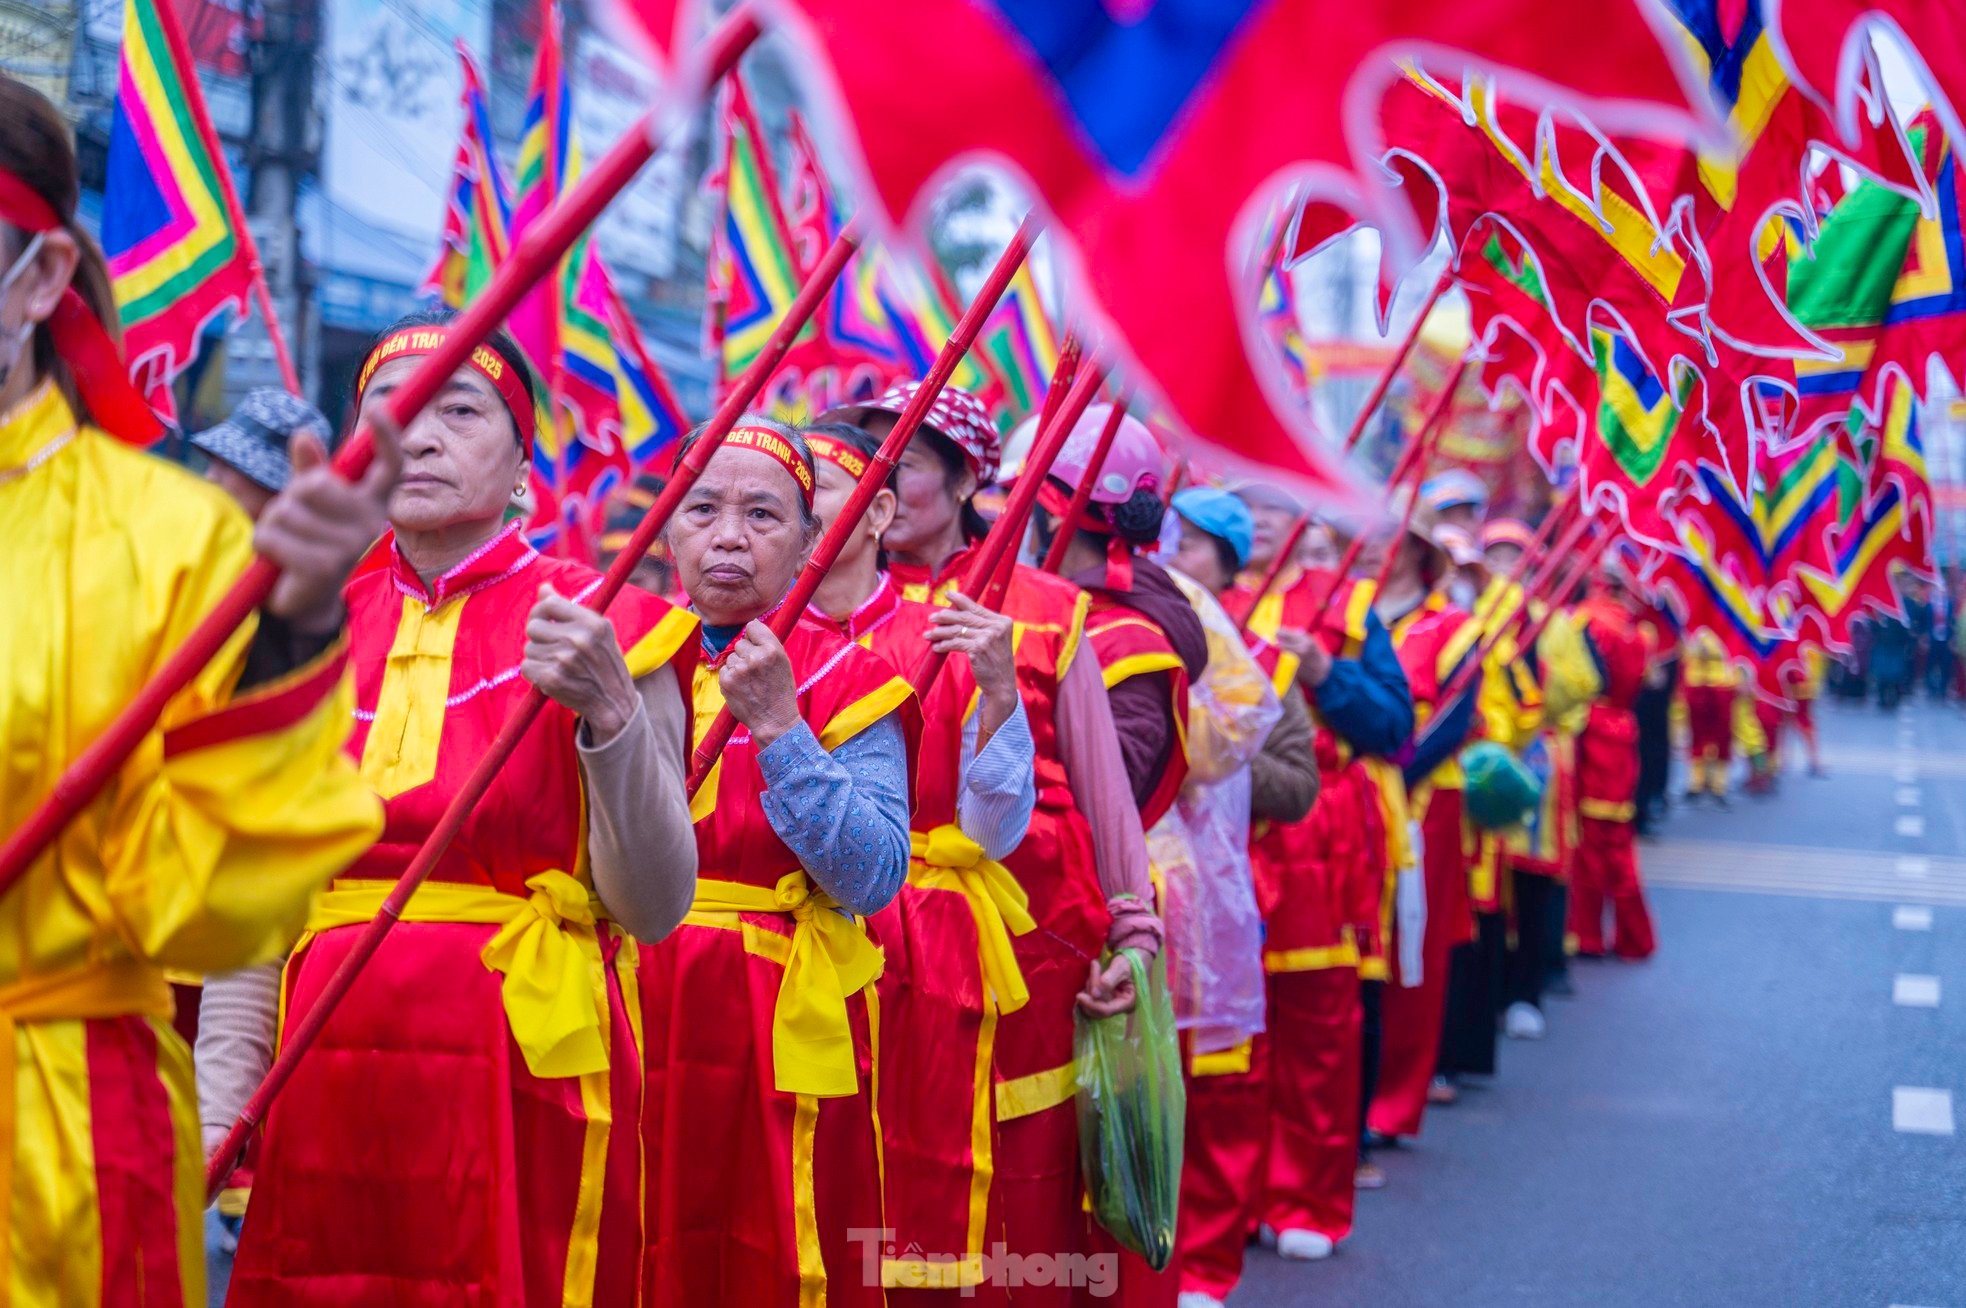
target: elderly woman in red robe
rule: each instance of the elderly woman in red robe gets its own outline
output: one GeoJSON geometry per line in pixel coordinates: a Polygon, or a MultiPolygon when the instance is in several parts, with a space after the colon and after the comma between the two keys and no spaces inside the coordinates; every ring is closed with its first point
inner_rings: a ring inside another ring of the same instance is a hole
{"type": "Polygon", "coordinates": [[[667,526],[666,539],[682,587],[704,626],[692,691],[698,739],[725,706],[739,724],[692,801],[701,875],[691,910],[669,939],[643,950],[641,976],[649,1084],[643,1119],[648,1178],[644,1303],[672,1308],[786,1308],[822,1302],[838,1307],[882,1303],[881,1277],[871,1258],[883,1226],[873,1083],[882,957],[864,923],[892,900],[908,874],[910,743],[918,733],[911,690],[884,660],[807,614],[779,641],[764,621],[782,602],[818,538],[812,459],[801,435],[767,419],[745,418],[726,438],[667,526]]]}
{"type": "MultiPolygon", "coordinates": [[[[684,915],[695,885],[696,857],[681,785],[694,620],[651,595],[627,589],[603,617],[579,603],[600,581],[589,568],[537,554],[507,510],[525,484],[533,448],[535,398],[521,355],[495,333],[402,433],[404,473],[389,507],[393,526],[346,588],[356,708],[350,751],[387,812],[382,839],[318,900],[284,977],[252,972],[213,980],[201,1040],[208,1136],[222,1130],[263,1069],[275,1023],[302,1019],[530,685],[550,700],[324,1029],[269,1116],[232,1283],[231,1304],[604,1304],[633,1302],[641,1259],[640,1027],[635,939],[658,940],[684,915]]],[[[357,405],[368,419],[451,329],[440,309],[406,318],[378,340],[358,376],[357,405]]]]}
{"type": "MultiPolygon", "coordinates": [[[[1029,1001],[1011,940],[1034,929],[1025,894],[1002,863],[1026,835],[1036,800],[1035,753],[1028,717],[1017,689],[1012,621],[959,594],[943,609],[908,599],[881,565],[880,539],[894,519],[894,491],[880,488],[815,596],[815,606],[840,633],[911,674],[931,654],[950,655],[925,696],[908,884],[869,924],[886,957],[879,989],[882,1032],[879,1095],[887,1230],[879,1266],[890,1306],[948,1303],[952,1290],[976,1296],[985,1280],[988,1203],[995,1166],[995,1113],[990,1081],[998,1021],[1029,1001]]],[[[805,431],[817,474],[816,510],[830,524],[873,463],[877,442],[853,425],[833,423],[805,431]]]]}
{"type": "MultiPolygon", "coordinates": [[[[1017,623],[1016,676],[1035,746],[1037,798],[1028,833],[1005,863],[1026,893],[1037,929],[1012,939],[1030,1002],[1003,1017],[996,1035],[994,1089],[998,1134],[989,1221],[991,1236],[1013,1254],[1071,1255],[1082,1251],[1090,1238],[1079,1168],[1073,1047],[1075,1009],[1104,1014],[1131,1009],[1134,999],[1128,962],[1105,954],[1129,946],[1157,955],[1162,927],[1153,910],[1144,834],[1096,657],[1083,659],[1089,599],[1076,585],[1019,564],[1012,569],[1003,611],[1017,623]]],[[[1002,443],[981,402],[956,388],[945,388],[900,459],[895,479],[897,513],[884,538],[892,574],[906,597],[946,606],[965,579],[987,527],[971,500],[997,473],[1002,443]]],[[[915,383],[901,383],[869,404],[834,414],[884,438],[915,392],[915,383]]],[[[1017,1292],[1020,1306],[1070,1302],[1071,1287],[1026,1285],[1017,1292]]]]}

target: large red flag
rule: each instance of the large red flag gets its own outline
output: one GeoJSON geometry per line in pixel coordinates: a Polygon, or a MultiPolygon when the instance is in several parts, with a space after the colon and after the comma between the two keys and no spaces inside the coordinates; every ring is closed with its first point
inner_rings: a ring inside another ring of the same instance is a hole
{"type": "Polygon", "coordinates": [[[1845,143],[1858,141],[1864,130],[1865,101],[1881,85],[1870,44],[1870,31],[1895,32],[1913,62],[1944,101],[1936,106],[1950,136],[1966,137],[1966,10],[1954,0],[1765,0],[1775,51],[1797,87],[1830,112],[1845,143]]]}
{"type": "Polygon", "coordinates": [[[794,0],[812,46],[822,53],[878,196],[891,216],[914,216],[931,185],[962,160],[986,154],[1018,174],[1053,217],[1087,297],[1088,328],[1109,324],[1188,428],[1233,453],[1338,492],[1345,478],[1291,418],[1287,387],[1254,319],[1260,260],[1251,255],[1265,214],[1285,185],[1385,220],[1383,190],[1366,170],[1381,151],[1377,103],[1407,55],[1453,76],[1473,67],[1501,71],[1530,98],[1578,88],[1604,123],[1685,132],[1698,121],[1683,49],[1661,46],[1650,6],[1630,0],[1505,0],[1478,6],[1455,0],[1176,0],[1124,6],[1095,0],[921,0],[900,10],[882,0],[794,0]]]}

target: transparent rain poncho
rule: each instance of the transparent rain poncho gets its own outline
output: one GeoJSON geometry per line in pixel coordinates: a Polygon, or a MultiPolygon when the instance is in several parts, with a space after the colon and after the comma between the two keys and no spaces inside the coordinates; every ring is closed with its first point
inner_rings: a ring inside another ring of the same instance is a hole
{"type": "Polygon", "coordinates": [[[1196,1053],[1229,1048],[1264,1028],[1265,995],[1261,956],[1261,929],[1248,852],[1251,783],[1250,764],[1283,712],[1267,676],[1249,652],[1232,619],[1205,589],[1172,568],[1168,570],[1201,619],[1208,639],[1209,664],[1191,688],[1187,740],[1189,774],[1176,803],[1147,835],[1150,860],[1161,894],[1168,952],[1168,973],[1177,1028],[1192,1031],[1196,1053]]]}

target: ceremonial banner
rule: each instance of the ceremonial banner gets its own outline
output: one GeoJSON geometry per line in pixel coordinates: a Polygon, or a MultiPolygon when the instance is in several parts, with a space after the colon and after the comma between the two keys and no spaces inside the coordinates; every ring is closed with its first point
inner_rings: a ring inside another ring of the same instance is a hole
{"type": "MultiPolygon", "coordinates": [[[[1065,239],[1064,262],[1089,294],[1071,301],[1091,341],[1109,324],[1191,434],[1334,494],[1351,494],[1350,481],[1291,409],[1280,367],[1257,356],[1256,262],[1248,252],[1278,189],[1300,181],[1308,198],[1340,200],[1363,216],[1390,218],[1388,196],[1366,170],[1380,154],[1375,109],[1403,54],[1421,54],[1445,76],[1486,67],[1547,95],[1583,89],[1607,124],[1684,132],[1700,118],[1682,51],[1661,45],[1648,9],[1629,0],[1564,5],[1515,0],[1485,5],[1416,0],[1344,5],[1331,0],[1245,0],[1118,7],[1095,0],[924,0],[899,13],[879,0],[796,0],[811,46],[822,54],[881,203],[898,220],[917,213],[920,199],[957,160],[987,154],[1020,174],[1065,239]],[[939,70],[927,95],[916,70],[939,70]]],[[[1393,239],[1417,246],[1410,223],[1392,221],[1393,239]]]]}
{"type": "Polygon", "coordinates": [[[481,74],[463,41],[457,42],[457,51],[463,72],[464,88],[460,103],[463,127],[454,164],[438,258],[421,289],[436,292],[447,306],[460,308],[479,291],[509,254],[513,219],[511,193],[492,146],[493,132],[481,74]]]}
{"type": "Polygon", "coordinates": [[[209,122],[201,92],[168,0],[127,0],[118,88],[112,110],[101,237],[122,324],[123,345],[133,379],[159,414],[175,414],[169,383],[197,358],[199,339],[209,324],[222,314],[245,315],[257,272],[257,257],[240,215],[232,180],[209,122]]]}
{"type": "MultiPolygon", "coordinates": [[[[722,218],[715,234],[709,266],[708,297],[717,320],[721,351],[719,390],[749,367],[790,307],[799,288],[799,269],[794,257],[793,242],[761,125],[738,76],[727,77],[723,118],[726,133],[724,163],[717,183],[722,191],[722,218]]],[[[809,326],[799,339],[806,340],[813,329],[809,326]]]]}

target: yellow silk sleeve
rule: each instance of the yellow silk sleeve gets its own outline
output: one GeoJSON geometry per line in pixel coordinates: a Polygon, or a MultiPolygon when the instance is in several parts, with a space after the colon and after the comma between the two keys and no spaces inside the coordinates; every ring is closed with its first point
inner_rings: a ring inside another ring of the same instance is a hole
{"type": "Polygon", "coordinates": [[[1572,732],[1581,729],[1583,716],[1589,706],[1603,691],[1602,678],[1586,642],[1582,625],[1568,612],[1558,612],[1552,616],[1537,642],[1538,661],[1543,674],[1543,690],[1546,718],[1572,732]]]}
{"type": "MultiPolygon", "coordinates": [[[[167,709],[105,794],[67,833],[61,847],[66,881],[98,928],[112,930],[132,953],[171,968],[194,972],[226,970],[279,957],[299,934],[313,895],[372,842],[381,830],[381,806],[341,751],[352,722],[353,696],[340,646],[278,681],[235,694],[257,623],[250,618],[167,709]]],[[[115,514],[115,525],[75,533],[71,608],[107,628],[128,620],[140,625],[127,679],[106,682],[84,647],[69,650],[69,695],[96,701],[90,719],[113,713],[180,646],[252,559],[250,524],[218,491],[159,461],[98,437],[87,447],[96,495],[79,497],[78,517],[115,514]],[[108,605],[117,586],[134,590],[108,605]]]]}

